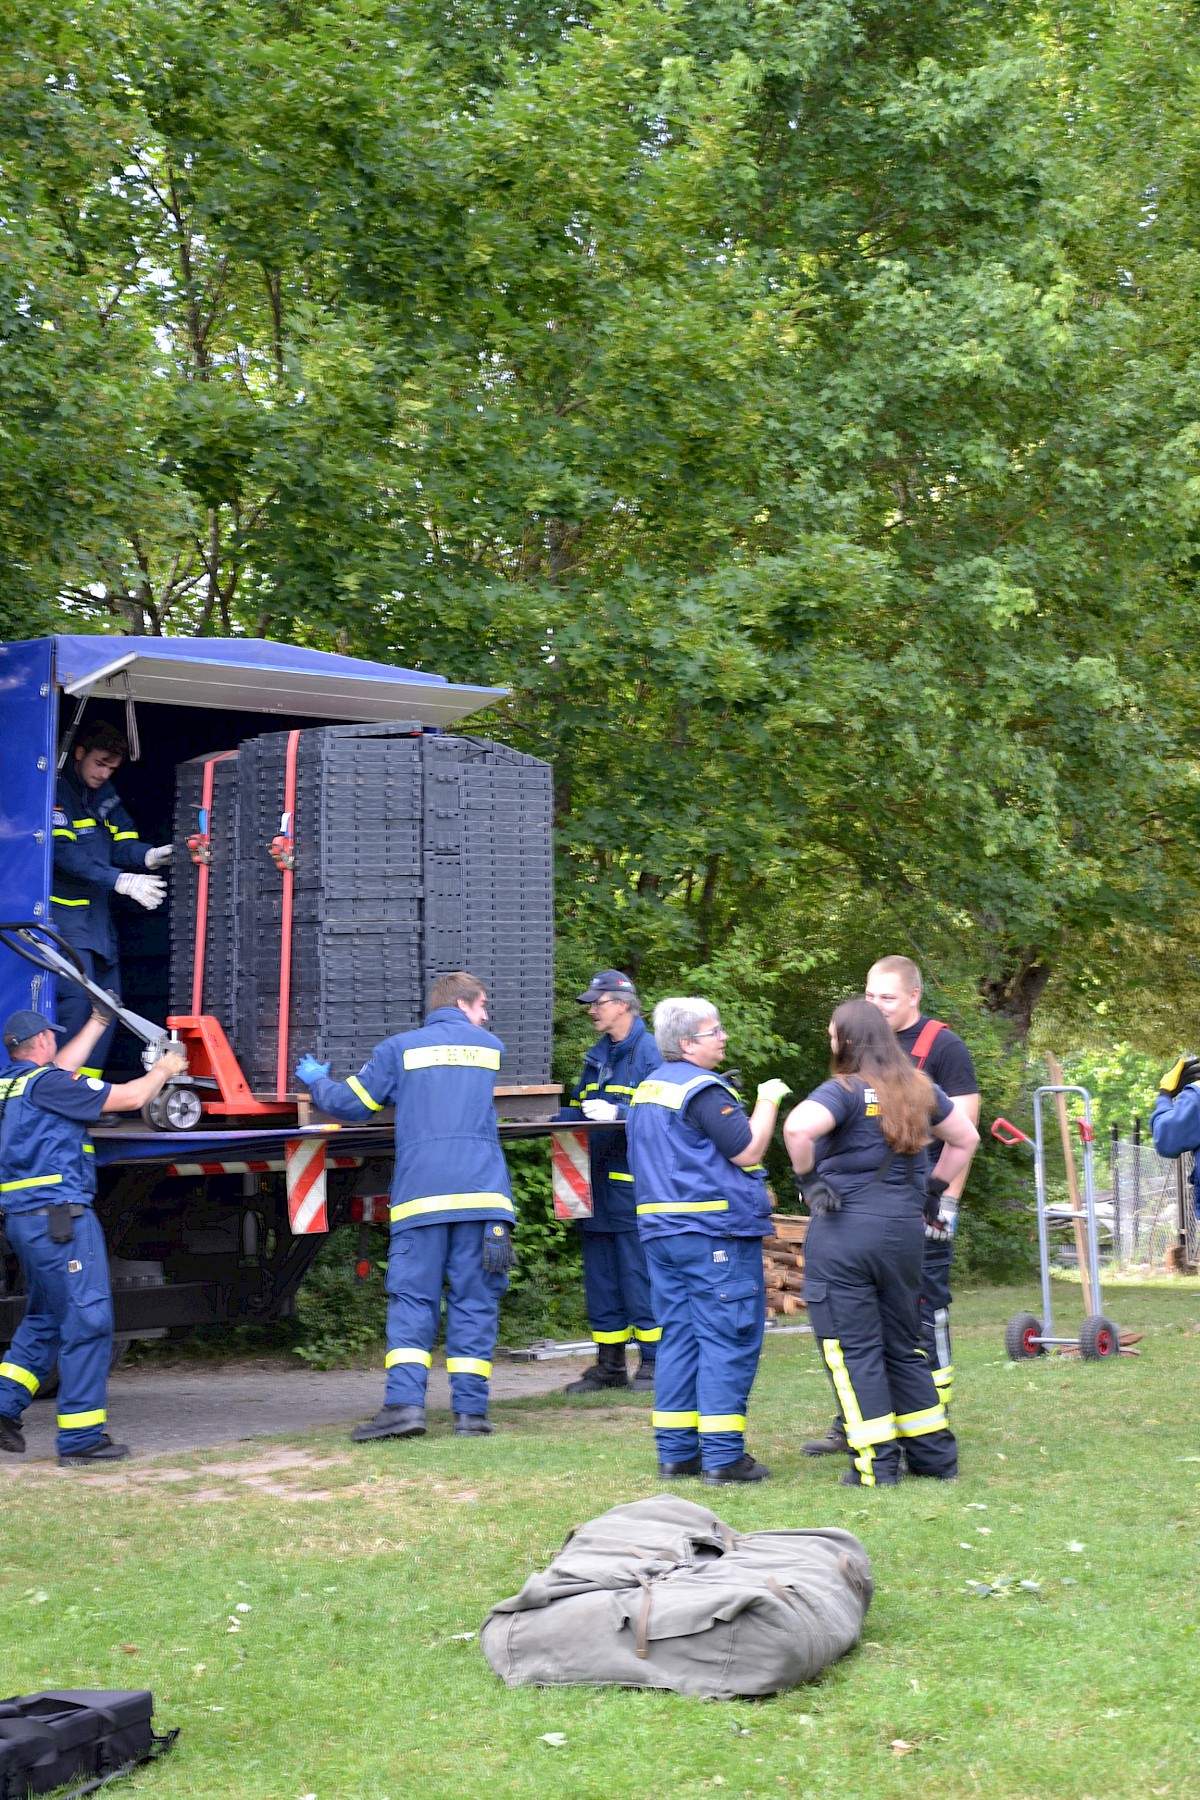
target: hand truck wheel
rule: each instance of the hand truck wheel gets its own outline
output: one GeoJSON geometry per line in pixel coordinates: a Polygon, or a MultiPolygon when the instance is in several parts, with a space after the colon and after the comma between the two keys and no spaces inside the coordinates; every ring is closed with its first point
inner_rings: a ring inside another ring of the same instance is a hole
{"type": "Polygon", "coordinates": [[[1005,1351],[1010,1360],[1017,1361],[1036,1358],[1045,1354],[1045,1347],[1038,1341],[1042,1331],[1042,1323],[1035,1315],[1024,1313],[1014,1316],[1008,1323],[1005,1330],[1005,1351]]]}
{"type": "Polygon", "coordinates": [[[1088,1360],[1106,1360],[1118,1356],[1120,1351],[1120,1335],[1116,1326],[1102,1315],[1092,1315],[1085,1319],[1081,1328],[1079,1342],[1081,1357],[1088,1360]]]}

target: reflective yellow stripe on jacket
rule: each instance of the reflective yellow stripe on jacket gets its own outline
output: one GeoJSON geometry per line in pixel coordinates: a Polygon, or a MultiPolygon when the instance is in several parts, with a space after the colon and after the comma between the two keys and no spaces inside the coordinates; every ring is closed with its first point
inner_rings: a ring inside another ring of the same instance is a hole
{"type": "Polygon", "coordinates": [[[403,1066],[406,1071],[435,1067],[465,1067],[482,1069],[496,1072],[500,1069],[501,1057],[499,1050],[483,1046],[459,1045],[416,1046],[403,1052],[403,1066]]]}
{"type": "Polygon", "coordinates": [[[420,1216],[441,1212],[469,1212],[484,1209],[502,1209],[507,1215],[516,1217],[512,1202],[505,1194],[494,1192],[454,1194],[423,1197],[394,1205],[390,1208],[390,1218],[392,1223],[420,1216]]]}

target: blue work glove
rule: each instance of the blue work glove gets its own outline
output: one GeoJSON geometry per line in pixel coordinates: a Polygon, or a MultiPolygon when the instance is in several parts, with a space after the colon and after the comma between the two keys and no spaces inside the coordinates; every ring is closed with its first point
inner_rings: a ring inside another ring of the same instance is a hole
{"type": "Polygon", "coordinates": [[[509,1273],[515,1265],[515,1258],[511,1227],[502,1221],[489,1221],[484,1226],[482,1250],[482,1266],[485,1272],[509,1273]]]}
{"type": "Polygon", "coordinates": [[[310,1053],[306,1053],[297,1065],[295,1072],[297,1078],[304,1086],[311,1087],[318,1078],[328,1078],[330,1074],[331,1064],[318,1062],[310,1053]]]}

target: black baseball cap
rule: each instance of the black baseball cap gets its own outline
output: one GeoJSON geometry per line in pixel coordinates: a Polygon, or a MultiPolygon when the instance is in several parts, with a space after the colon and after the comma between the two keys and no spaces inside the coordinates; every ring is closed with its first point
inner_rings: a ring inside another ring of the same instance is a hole
{"type": "Polygon", "coordinates": [[[582,1005],[591,1005],[606,996],[637,998],[635,985],[628,976],[617,970],[608,969],[594,975],[587,989],[577,996],[577,1002],[582,1005]]]}
{"type": "Polygon", "coordinates": [[[66,1027],[56,1024],[40,1013],[30,1010],[19,1010],[10,1015],[3,1027],[3,1039],[5,1046],[11,1048],[30,1039],[48,1029],[61,1036],[66,1034],[66,1027]]]}

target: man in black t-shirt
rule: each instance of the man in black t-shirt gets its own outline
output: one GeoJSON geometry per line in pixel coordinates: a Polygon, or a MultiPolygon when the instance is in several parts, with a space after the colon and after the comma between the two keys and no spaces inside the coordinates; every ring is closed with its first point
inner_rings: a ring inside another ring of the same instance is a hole
{"type": "MultiPolygon", "coordinates": [[[[917,1064],[949,1097],[959,1101],[975,1126],[979,1123],[980,1093],[973,1060],[962,1038],[940,1021],[926,1017],[921,1010],[922,977],[916,964],[905,956],[887,956],[873,964],[866,979],[865,996],[889,1021],[900,1044],[917,1064]]],[[[922,1342],[940,1398],[948,1406],[952,1395],[953,1373],[949,1318],[951,1302],[950,1272],[958,1206],[970,1164],[942,1192],[937,1225],[926,1224],[920,1303],[922,1342]]],[[[839,1417],[824,1438],[806,1442],[802,1448],[806,1455],[839,1454],[846,1450],[843,1423],[839,1417]]]]}

